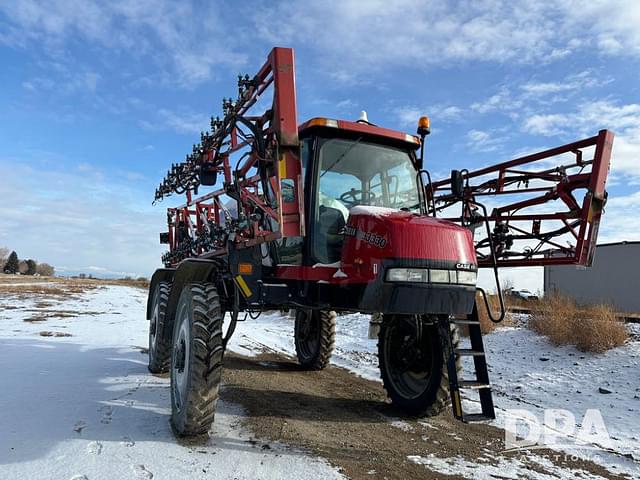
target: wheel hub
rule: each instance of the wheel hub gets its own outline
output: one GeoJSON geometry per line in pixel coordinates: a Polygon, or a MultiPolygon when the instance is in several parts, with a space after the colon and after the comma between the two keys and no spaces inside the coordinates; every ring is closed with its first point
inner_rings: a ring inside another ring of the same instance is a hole
{"type": "Polygon", "coordinates": [[[175,366],[177,371],[181,373],[184,371],[185,364],[186,358],[186,354],[185,356],[186,351],[184,339],[180,339],[178,346],[177,344],[176,357],[176,362],[175,366]]]}
{"type": "Polygon", "coordinates": [[[385,341],[385,349],[390,380],[395,384],[395,388],[406,398],[414,398],[422,394],[429,384],[432,367],[431,350],[423,329],[414,318],[396,319],[395,324],[389,327],[389,331],[385,341]]]}

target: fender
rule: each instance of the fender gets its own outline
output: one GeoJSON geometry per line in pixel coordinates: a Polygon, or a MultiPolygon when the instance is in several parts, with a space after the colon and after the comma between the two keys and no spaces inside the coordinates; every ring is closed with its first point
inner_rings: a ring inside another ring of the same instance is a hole
{"type": "Polygon", "coordinates": [[[151,319],[151,314],[152,308],[151,303],[154,291],[156,286],[159,282],[172,281],[176,270],[172,268],[162,268],[156,270],[153,275],[150,281],[149,290],[147,301],[146,317],[147,321],[151,319]]]}
{"type": "MultiPolygon", "coordinates": [[[[170,295],[169,296],[166,315],[166,325],[173,325],[178,302],[184,286],[193,282],[201,282],[210,281],[214,278],[220,267],[220,262],[216,260],[192,258],[182,261],[178,266],[173,275],[173,281],[170,295]]],[[[162,332],[163,336],[172,332],[162,332]]]]}

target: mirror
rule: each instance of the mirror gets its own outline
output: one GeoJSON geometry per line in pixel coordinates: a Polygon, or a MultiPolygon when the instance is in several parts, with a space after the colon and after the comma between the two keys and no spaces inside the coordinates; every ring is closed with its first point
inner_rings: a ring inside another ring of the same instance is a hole
{"type": "Polygon", "coordinates": [[[463,176],[461,171],[457,170],[451,170],[451,191],[453,196],[458,199],[462,199],[464,194],[464,189],[463,176]]]}

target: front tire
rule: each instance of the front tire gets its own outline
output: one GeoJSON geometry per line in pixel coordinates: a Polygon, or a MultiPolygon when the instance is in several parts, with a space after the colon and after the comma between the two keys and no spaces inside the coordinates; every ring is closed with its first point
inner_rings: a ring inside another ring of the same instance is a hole
{"type": "MultiPolygon", "coordinates": [[[[437,415],[448,405],[450,397],[447,363],[451,349],[450,344],[456,349],[460,339],[456,326],[449,323],[446,316],[388,315],[384,315],[379,335],[378,348],[379,366],[384,387],[393,404],[408,414],[420,417],[437,415]],[[417,333],[421,329],[419,342],[417,333]]],[[[461,367],[459,360],[456,366],[459,371],[461,367]]]]}
{"type": "Polygon", "coordinates": [[[296,313],[294,338],[297,357],[300,364],[303,368],[311,370],[320,370],[325,368],[329,363],[335,343],[336,312],[332,311],[306,310],[297,310],[296,313]]]}
{"type": "Polygon", "coordinates": [[[172,410],[171,423],[174,430],[179,436],[192,436],[206,434],[213,423],[222,371],[222,362],[224,349],[222,332],[223,315],[217,290],[214,284],[206,283],[192,283],[183,288],[176,311],[171,362],[171,400],[172,410]]]}
{"type": "Polygon", "coordinates": [[[169,369],[171,358],[171,353],[172,337],[171,324],[166,317],[166,312],[168,300],[171,289],[171,282],[158,282],[154,289],[152,299],[152,313],[149,328],[148,370],[155,374],[166,373],[169,369]]]}

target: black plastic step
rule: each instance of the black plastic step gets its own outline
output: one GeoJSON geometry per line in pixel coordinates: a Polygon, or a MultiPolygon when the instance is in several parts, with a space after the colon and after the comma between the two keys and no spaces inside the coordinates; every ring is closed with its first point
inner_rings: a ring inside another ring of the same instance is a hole
{"type": "Polygon", "coordinates": [[[487,383],[480,382],[476,380],[471,381],[469,380],[459,380],[458,383],[459,388],[468,389],[490,389],[491,385],[487,383]]]}
{"type": "Polygon", "coordinates": [[[456,354],[460,355],[461,356],[483,356],[486,354],[482,351],[481,351],[470,349],[462,348],[458,348],[454,350],[456,354]]]}
{"type": "Polygon", "coordinates": [[[490,421],[496,419],[493,417],[489,416],[482,413],[475,413],[471,414],[464,414],[462,420],[467,423],[475,422],[490,421]]]}

